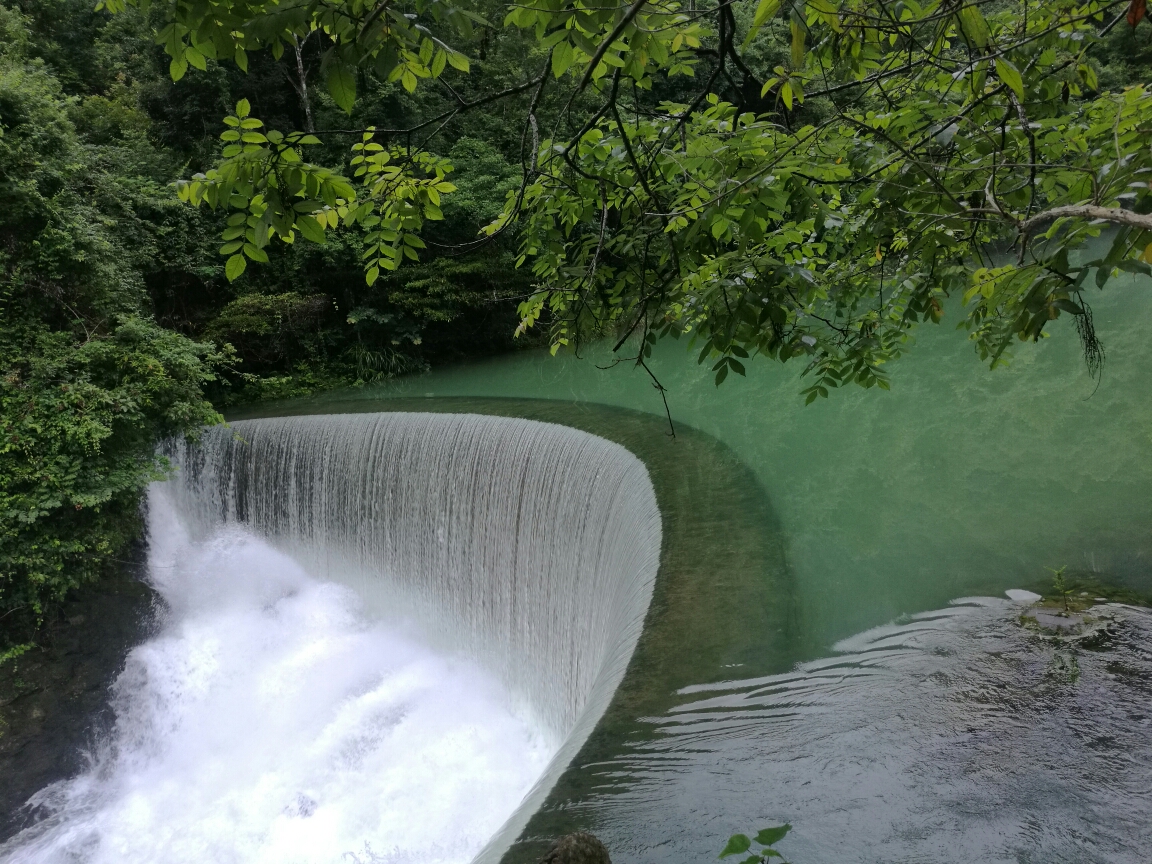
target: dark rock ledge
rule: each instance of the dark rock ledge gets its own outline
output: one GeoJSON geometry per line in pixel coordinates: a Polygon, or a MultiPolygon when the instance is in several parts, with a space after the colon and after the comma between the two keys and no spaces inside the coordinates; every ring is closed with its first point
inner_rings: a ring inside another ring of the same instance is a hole
{"type": "Polygon", "coordinates": [[[0,843],[37,820],[37,813],[24,804],[34,793],[51,783],[71,777],[85,766],[85,755],[99,735],[108,729],[113,719],[109,701],[109,686],[123,668],[127,652],[151,633],[157,618],[158,595],[127,571],[81,590],[64,606],[56,620],[45,627],[34,648],[0,665],[0,843]]]}

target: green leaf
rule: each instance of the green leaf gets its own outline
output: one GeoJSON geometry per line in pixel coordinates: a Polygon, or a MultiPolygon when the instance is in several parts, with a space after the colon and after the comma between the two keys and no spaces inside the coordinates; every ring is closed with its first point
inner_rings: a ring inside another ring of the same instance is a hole
{"type": "Polygon", "coordinates": [[[1008,86],[1015,94],[1017,98],[1023,100],[1025,95],[1022,77],[1018,69],[1010,61],[1003,57],[999,57],[994,61],[998,76],[1004,84],[1008,86]]]}
{"type": "Polygon", "coordinates": [[[170,75],[173,81],[180,81],[187,72],[188,65],[187,61],[182,57],[177,59],[173,59],[170,63],[170,75]]]}
{"type": "Polygon", "coordinates": [[[967,38],[978,47],[982,49],[988,45],[990,34],[987,24],[977,6],[973,4],[966,4],[960,10],[958,16],[962,31],[967,38]]]}
{"type": "Polygon", "coordinates": [[[184,55],[188,63],[202,71],[206,71],[206,59],[200,51],[190,46],[185,49],[184,55]]]}
{"type": "MultiPolygon", "coordinates": [[[[750,838],[743,834],[735,834],[730,837],[723,851],[720,853],[719,858],[723,858],[729,855],[743,853],[749,850],[751,843],[750,838]]],[[[723,381],[727,371],[727,367],[725,367],[716,375],[716,381],[717,385],[723,381]]]]}
{"type": "Polygon", "coordinates": [[[784,825],[770,828],[763,829],[757,833],[755,839],[758,844],[765,846],[773,846],[788,834],[792,827],[789,823],[784,825]]]}
{"type": "Polygon", "coordinates": [[[243,244],[243,252],[248,258],[263,263],[267,263],[269,259],[266,253],[261,249],[250,243],[243,244]]]}
{"type": "Polygon", "coordinates": [[[1124,259],[1128,252],[1129,240],[1131,229],[1125,228],[1121,228],[1117,232],[1106,256],[1102,259],[1101,263],[1105,266],[1110,267],[1124,259]]]}
{"type": "Polygon", "coordinates": [[[793,71],[801,70],[804,66],[806,29],[803,21],[793,17],[790,23],[791,31],[791,39],[790,54],[791,66],[793,71]]]}
{"type": "Polygon", "coordinates": [[[354,107],[356,96],[356,81],[355,70],[337,58],[329,67],[327,77],[328,89],[334,100],[341,109],[350,114],[354,107]]]}
{"type": "Polygon", "coordinates": [[[236,105],[236,117],[241,119],[246,117],[249,115],[251,108],[249,101],[246,99],[241,99],[236,105]]]}
{"type": "Polygon", "coordinates": [[[226,263],[225,273],[229,283],[234,281],[246,270],[246,261],[242,254],[235,254],[230,257],[226,263]]]}
{"type": "Polygon", "coordinates": [[[470,66],[469,62],[466,56],[457,52],[448,52],[447,58],[449,65],[458,70],[466,73],[469,72],[470,66]]]}
{"type": "Polygon", "coordinates": [[[570,42],[565,39],[556,46],[552,54],[551,63],[552,72],[556,78],[560,78],[572,65],[574,58],[574,50],[570,42]]]}
{"type": "Polygon", "coordinates": [[[430,67],[433,78],[439,78],[445,67],[447,58],[445,53],[442,49],[436,52],[430,67]]]}
{"type": "Polygon", "coordinates": [[[752,24],[743,44],[745,48],[750,44],[766,22],[776,15],[780,8],[781,4],[781,0],[760,0],[755,13],[752,24]]]}
{"type": "Polygon", "coordinates": [[[302,215],[296,218],[296,226],[301,232],[306,239],[319,244],[325,243],[326,239],[325,230],[315,218],[310,215],[302,215]]]}
{"type": "Polygon", "coordinates": [[[1152,275],[1152,270],[1147,263],[1139,260],[1125,260],[1120,262],[1116,266],[1123,271],[1137,274],[1148,275],[1152,275]]]}

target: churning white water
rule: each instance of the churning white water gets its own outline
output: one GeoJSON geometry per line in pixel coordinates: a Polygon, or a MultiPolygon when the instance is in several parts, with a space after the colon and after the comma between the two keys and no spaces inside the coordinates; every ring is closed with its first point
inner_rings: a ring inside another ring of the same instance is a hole
{"type": "Polygon", "coordinates": [[[52,815],[0,847],[4,862],[90,862],[94,864],[228,864],[232,862],[394,862],[398,864],[467,864],[500,828],[543,772],[559,745],[540,723],[509,707],[513,702],[498,680],[465,659],[433,651],[397,627],[375,624],[364,616],[352,589],[312,578],[290,558],[235,524],[191,541],[164,492],[152,491],[150,513],[151,579],[168,604],[158,635],[132,651],[114,689],[115,726],[82,775],[41,792],[37,802],[52,815]]]}

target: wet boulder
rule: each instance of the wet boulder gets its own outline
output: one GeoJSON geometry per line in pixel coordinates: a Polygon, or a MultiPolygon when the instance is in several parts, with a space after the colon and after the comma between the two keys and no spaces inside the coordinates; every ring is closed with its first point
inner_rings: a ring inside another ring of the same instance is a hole
{"type": "Polygon", "coordinates": [[[611,864],[609,853],[604,844],[591,833],[581,831],[559,837],[553,844],[541,860],[541,864],[611,864]]]}

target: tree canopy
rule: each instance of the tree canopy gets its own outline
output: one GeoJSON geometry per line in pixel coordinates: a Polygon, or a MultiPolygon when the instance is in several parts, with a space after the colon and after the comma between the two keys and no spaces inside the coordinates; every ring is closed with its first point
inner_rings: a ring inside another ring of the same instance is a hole
{"type": "MultiPolygon", "coordinates": [[[[158,229],[148,225],[148,210],[171,211],[170,194],[156,176],[165,172],[160,155],[131,135],[96,146],[82,143],[69,108],[79,120],[84,109],[64,94],[60,82],[33,58],[30,35],[23,17],[0,5],[0,187],[4,205],[0,220],[0,563],[0,619],[20,610],[34,617],[70,589],[100,574],[139,529],[139,491],[166,469],[154,451],[156,440],[175,434],[191,434],[220,418],[202,392],[223,357],[214,347],[163,328],[141,313],[143,262],[157,253],[158,229]]],[[[105,111],[105,135],[112,120],[132,127],[131,112],[105,111]]]]}
{"type": "Polygon", "coordinates": [[[584,0],[283,0],[108,0],[0,0],[0,424],[0,642],[28,632],[69,589],[106,571],[138,533],[141,492],[167,469],[154,444],[217,421],[223,405],[388,377],[527,343],[574,351],[591,339],[610,339],[621,360],[643,365],[660,337],[683,339],[720,383],[758,356],[802,364],[811,401],[846,383],[887,387],[889,363],[908,348],[911,328],[959,310],[978,351],[992,364],[1004,362],[1015,339],[1039,339],[1055,317],[1074,318],[1092,372],[1104,361],[1088,299],[1117,268],[1147,272],[1149,257],[1149,124],[1152,48],[1142,2],[850,0],[698,0],[593,4],[584,0]]]}
{"type": "MultiPolygon", "coordinates": [[[[962,297],[970,339],[991,364],[1002,362],[1013,339],[1040,339],[1049,320],[1075,315],[1090,370],[1104,361],[1084,292],[1119,268],[1147,272],[1152,261],[1148,132],[1152,123],[1152,92],[1139,83],[1111,91],[1101,86],[1089,53],[1113,30],[1141,25],[1144,2],[953,0],[762,0],[758,3],[540,0],[504,5],[419,0],[178,0],[163,5],[162,43],[175,79],[216,59],[245,66],[253,52],[299,52],[310,41],[333,101],[354,115],[360,81],[369,73],[413,93],[429,85],[445,91],[442,109],[397,128],[269,130],[243,99],[224,121],[222,159],[179,186],[182,199],[231,212],[222,237],[229,279],[266,258],[270,244],[323,240],[336,228],[363,232],[367,284],[427,247],[420,234],[456,190],[436,135],[460,116],[514,100],[520,134],[521,182],[483,236],[514,232],[535,288],[520,306],[520,332],[546,321],[553,349],[607,335],[640,365],[657,338],[688,336],[720,381],[754,355],[801,360],[813,376],[808,399],[847,382],[888,387],[885,364],[899,356],[918,321],[939,320],[947,297],[962,297]],[[520,34],[525,48],[520,79],[496,90],[462,93],[484,35],[499,27],[520,34]],[[346,164],[309,158],[323,141],[344,138],[350,149],[346,164]],[[771,32],[788,48],[769,69],[759,44],[771,32]],[[1088,252],[1106,226],[1113,229],[1107,253],[1088,252]]],[[[134,0],[103,0],[114,11],[134,0]]]]}

